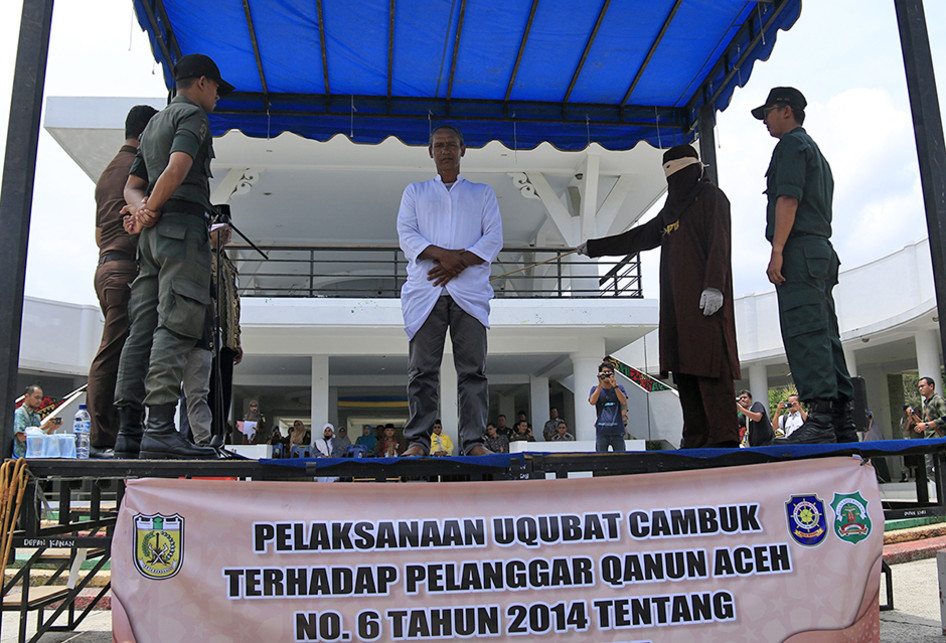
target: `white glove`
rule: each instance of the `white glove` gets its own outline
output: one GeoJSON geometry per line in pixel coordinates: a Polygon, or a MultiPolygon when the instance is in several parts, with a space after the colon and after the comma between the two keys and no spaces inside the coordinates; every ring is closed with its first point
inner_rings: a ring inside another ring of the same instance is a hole
{"type": "Polygon", "coordinates": [[[579,255],[588,256],[587,249],[587,241],[584,241],[576,247],[576,251],[579,255]]]}
{"type": "Polygon", "coordinates": [[[723,293],[717,289],[711,288],[707,288],[702,291],[699,306],[705,316],[710,316],[717,312],[723,305],[723,293]]]}

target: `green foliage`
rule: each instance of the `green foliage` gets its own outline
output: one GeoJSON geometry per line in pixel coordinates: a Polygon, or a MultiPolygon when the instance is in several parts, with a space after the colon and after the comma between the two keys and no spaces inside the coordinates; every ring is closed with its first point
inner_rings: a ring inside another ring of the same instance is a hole
{"type": "Polygon", "coordinates": [[[769,389],[768,394],[768,410],[769,418],[771,419],[775,417],[778,404],[782,402],[786,402],[789,396],[797,394],[797,392],[794,385],[784,387],[769,389]]]}
{"type": "Polygon", "coordinates": [[[909,373],[903,373],[902,376],[904,404],[909,405],[915,409],[919,407],[920,403],[920,397],[917,390],[917,386],[920,376],[909,373]]]}

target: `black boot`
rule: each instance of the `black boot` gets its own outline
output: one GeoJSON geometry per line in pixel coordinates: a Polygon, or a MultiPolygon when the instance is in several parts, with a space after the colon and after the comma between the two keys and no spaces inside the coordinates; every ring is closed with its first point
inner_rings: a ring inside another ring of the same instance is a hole
{"type": "Polygon", "coordinates": [[[216,450],[210,447],[198,447],[186,440],[177,430],[174,423],[175,404],[148,407],[148,417],[141,443],[140,458],[145,459],[207,459],[212,460],[218,458],[216,450]]]}
{"type": "Polygon", "coordinates": [[[119,415],[119,428],[114,449],[114,459],[138,459],[143,431],[144,412],[143,408],[132,406],[118,407],[119,415]]]}
{"type": "Polygon", "coordinates": [[[853,415],[853,402],[850,400],[840,400],[835,403],[835,427],[836,441],[840,443],[859,442],[859,437],[853,415]]]}
{"type": "Polygon", "coordinates": [[[779,438],[772,441],[771,445],[812,444],[822,444],[835,443],[837,440],[835,432],[835,415],[833,411],[831,402],[826,400],[816,400],[809,405],[808,417],[804,424],[786,438],[779,438]]]}

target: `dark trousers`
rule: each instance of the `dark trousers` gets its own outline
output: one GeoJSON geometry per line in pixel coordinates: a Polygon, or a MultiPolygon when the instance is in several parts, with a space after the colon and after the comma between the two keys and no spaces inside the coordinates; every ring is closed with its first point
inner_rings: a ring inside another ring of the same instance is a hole
{"type": "Polygon", "coordinates": [[[118,429],[118,415],[114,403],[114,393],[121,352],[128,335],[128,304],[130,296],[130,285],[137,273],[136,261],[131,260],[114,260],[97,266],[94,279],[94,287],[104,318],[104,325],[101,343],[91,364],[88,378],[87,397],[88,410],[91,417],[91,443],[94,447],[102,449],[114,447],[118,429]]]}
{"type": "Polygon", "coordinates": [[[488,384],[485,372],[487,349],[486,328],[476,319],[464,311],[448,296],[441,296],[426,321],[411,340],[409,346],[409,380],[407,389],[410,418],[404,428],[404,436],[409,446],[418,445],[427,453],[430,448],[430,438],[434,421],[438,418],[440,371],[446,334],[449,328],[458,378],[459,437],[460,452],[465,454],[477,444],[482,444],[486,425],[488,408],[488,384]]]}
{"type": "Polygon", "coordinates": [[[226,436],[227,419],[230,411],[232,395],[232,379],[236,352],[228,348],[221,348],[219,357],[220,385],[217,381],[217,359],[212,366],[210,380],[210,391],[208,400],[212,415],[212,435],[222,437],[226,436]],[[218,410],[218,387],[222,398],[222,405],[218,410]]]}
{"type": "MultiPolygon", "coordinates": [[[[731,377],[707,378],[684,374],[674,373],[674,380],[677,385],[684,418],[683,435],[681,448],[699,448],[714,444],[739,441],[739,429],[736,422],[735,399],[734,385],[731,377]]],[[[724,365],[728,372],[729,365],[724,365]]]]}
{"type": "Polygon", "coordinates": [[[164,213],[155,226],[142,231],[139,238],[139,273],[132,285],[129,307],[130,329],[121,357],[115,396],[116,405],[121,407],[162,406],[176,404],[180,395],[183,371],[189,351],[203,335],[206,311],[210,298],[210,250],[207,224],[202,218],[187,214],[164,213]]]}
{"type": "Polygon", "coordinates": [[[614,452],[626,452],[626,443],[623,435],[596,435],[596,452],[608,453],[609,449],[614,452]]]}
{"type": "Polygon", "coordinates": [[[810,236],[790,237],[784,248],[782,273],[787,281],[776,287],[782,337],[786,354],[799,397],[804,402],[819,400],[853,400],[853,388],[842,349],[832,291],[838,280],[839,259],[827,238],[810,236]]]}

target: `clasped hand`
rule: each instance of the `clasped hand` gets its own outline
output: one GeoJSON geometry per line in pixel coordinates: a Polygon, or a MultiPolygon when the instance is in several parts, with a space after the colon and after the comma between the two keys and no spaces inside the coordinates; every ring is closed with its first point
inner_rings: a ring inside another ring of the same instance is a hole
{"type": "Polygon", "coordinates": [[[473,263],[469,260],[471,253],[465,250],[443,250],[435,260],[435,266],[428,272],[427,277],[428,281],[434,281],[435,287],[444,285],[457,276],[467,267],[473,263]]]}
{"type": "Polygon", "coordinates": [[[147,197],[145,197],[138,206],[127,205],[122,208],[121,213],[125,215],[123,218],[123,227],[128,234],[138,234],[143,228],[152,227],[156,224],[161,215],[160,211],[152,210],[147,207],[147,197]]]}

